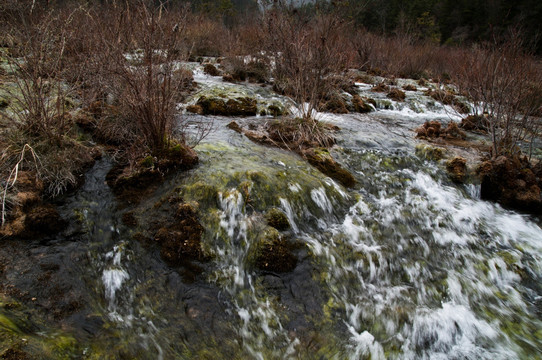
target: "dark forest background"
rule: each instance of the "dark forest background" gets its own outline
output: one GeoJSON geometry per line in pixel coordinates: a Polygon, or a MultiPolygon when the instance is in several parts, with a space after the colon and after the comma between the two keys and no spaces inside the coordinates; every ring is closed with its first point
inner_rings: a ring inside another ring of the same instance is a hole
{"type": "MultiPolygon", "coordinates": [[[[390,0],[299,1],[294,0],[301,11],[313,12],[340,8],[344,17],[359,26],[375,33],[384,35],[405,34],[442,44],[453,45],[465,45],[482,41],[499,41],[511,28],[521,33],[525,44],[538,55],[542,54],[542,1],[538,0],[390,0]]],[[[155,0],[156,4],[165,3],[170,7],[189,4],[193,11],[221,19],[228,25],[238,24],[250,19],[263,8],[272,6],[281,0],[243,0],[155,0]]],[[[73,3],[101,4],[118,2],[122,4],[123,0],[35,0],[42,6],[49,6],[73,3]]],[[[7,4],[17,0],[6,0],[7,4]]]]}

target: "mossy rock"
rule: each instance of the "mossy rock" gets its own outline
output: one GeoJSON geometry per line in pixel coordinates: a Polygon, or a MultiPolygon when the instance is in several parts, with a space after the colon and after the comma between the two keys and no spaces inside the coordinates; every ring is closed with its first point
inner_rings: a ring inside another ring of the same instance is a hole
{"type": "Polygon", "coordinates": [[[189,185],[184,186],[181,191],[181,194],[188,199],[196,201],[203,206],[217,206],[218,202],[218,191],[216,187],[208,184],[202,181],[197,182],[189,185]]]}
{"type": "Polygon", "coordinates": [[[303,152],[304,156],[310,164],[314,166],[323,173],[347,187],[352,187],[356,185],[356,181],[352,174],[343,168],[333,159],[327,150],[323,149],[308,149],[303,152]]]}
{"type": "Polygon", "coordinates": [[[473,131],[483,133],[487,133],[490,125],[489,121],[486,117],[478,115],[470,115],[462,119],[460,126],[463,130],[469,131],[473,131]]]}
{"type": "Polygon", "coordinates": [[[419,144],[418,146],[417,144],[415,151],[417,156],[418,156],[427,160],[436,161],[440,161],[444,156],[446,152],[445,148],[436,147],[424,144],[419,144]]]}
{"type": "Polygon", "coordinates": [[[289,272],[293,270],[297,263],[297,258],[292,254],[293,245],[280,235],[276,229],[270,228],[264,231],[256,246],[253,260],[255,267],[263,271],[270,271],[280,273],[289,272]]]}
{"type": "Polygon", "coordinates": [[[403,86],[403,90],[408,91],[417,91],[417,87],[415,85],[409,84],[407,84],[403,86]]]}
{"type": "Polygon", "coordinates": [[[221,98],[208,98],[203,96],[198,99],[197,104],[202,110],[202,114],[207,115],[237,116],[255,116],[257,112],[256,100],[247,97],[225,100],[221,98]]]}
{"type": "Polygon", "coordinates": [[[106,181],[116,195],[120,196],[128,200],[132,200],[136,201],[144,192],[147,189],[163,180],[165,174],[175,169],[184,170],[190,169],[197,165],[199,159],[195,151],[184,144],[172,143],[168,148],[155,153],[154,156],[148,156],[137,162],[137,166],[133,169],[119,165],[112,168],[106,177],[106,181]]]}
{"type": "Polygon", "coordinates": [[[269,114],[275,117],[278,117],[284,115],[286,111],[282,108],[276,105],[269,105],[267,108],[267,114],[269,114]]]}
{"type": "Polygon", "coordinates": [[[371,91],[378,92],[388,92],[390,89],[391,88],[387,85],[383,83],[379,83],[371,88],[371,91]]]}
{"type": "Polygon", "coordinates": [[[267,212],[265,216],[268,225],[280,231],[282,231],[286,230],[290,228],[290,224],[286,214],[280,210],[276,208],[273,208],[267,212]]]}

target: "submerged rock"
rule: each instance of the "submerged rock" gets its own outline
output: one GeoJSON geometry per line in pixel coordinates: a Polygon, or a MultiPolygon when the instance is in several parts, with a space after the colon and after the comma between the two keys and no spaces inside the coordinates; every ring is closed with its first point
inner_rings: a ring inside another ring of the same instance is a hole
{"type": "Polygon", "coordinates": [[[326,149],[308,149],[303,152],[303,155],[311,165],[315,166],[319,170],[326,175],[337,181],[343,185],[347,187],[352,187],[356,185],[356,181],[352,174],[343,168],[334,160],[326,149]]]}
{"type": "Polygon", "coordinates": [[[265,217],[268,225],[280,231],[282,231],[286,230],[290,228],[290,224],[286,214],[280,210],[276,208],[273,208],[266,213],[265,217]]]}
{"type": "Polygon", "coordinates": [[[264,232],[256,245],[256,248],[254,256],[254,261],[256,268],[265,271],[270,271],[280,273],[293,271],[297,263],[296,257],[292,254],[293,246],[285,238],[280,235],[276,229],[270,228],[264,232]]]}
{"type": "Polygon", "coordinates": [[[430,145],[424,144],[418,144],[415,149],[416,155],[417,155],[428,160],[437,161],[441,160],[444,156],[446,151],[444,148],[436,147],[430,145]]]}
{"type": "Polygon", "coordinates": [[[184,260],[200,260],[204,258],[201,243],[201,238],[204,230],[197,218],[196,212],[192,205],[184,203],[179,203],[177,207],[175,215],[175,221],[170,224],[159,229],[155,235],[155,240],[160,244],[161,248],[160,253],[163,259],[171,265],[181,265],[184,260]]]}

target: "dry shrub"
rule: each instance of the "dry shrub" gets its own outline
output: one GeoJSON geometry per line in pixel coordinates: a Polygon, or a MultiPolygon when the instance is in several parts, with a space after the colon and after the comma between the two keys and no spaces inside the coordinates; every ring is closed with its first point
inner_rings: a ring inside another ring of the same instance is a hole
{"type": "Polygon", "coordinates": [[[211,56],[215,57],[224,55],[228,52],[231,42],[229,30],[220,22],[216,20],[208,18],[202,15],[192,15],[186,18],[186,23],[184,35],[185,40],[183,46],[189,58],[195,59],[200,56],[211,56]]]}
{"type": "Polygon", "coordinates": [[[298,152],[304,149],[309,148],[322,147],[327,148],[335,145],[335,139],[330,132],[329,126],[321,122],[299,118],[283,119],[279,121],[275,121],[269,124],[267,130],[271,139],[277,143],[285,146],[289,149],[298,152]]]}
{"type": "Polygon", "coordinates": [[[540,85],[542,81],[542,72],[535,60],[525,52],[519,33],[511,33],[508,40],[500,44],[486,44],[474,47],[471,51],[464,53],[462,59],[456,63],[457,68],[455,81],[462,92],[468,96],[477,106],[474,110],[474,115],[486,115],[489,125],[489,131],[492,141],[492,154],[493,158],[503,155],[520,155],[519,143],[528,139],[532,144],[534,139],[541,136],[540,118],[539,118],[542,101],[540,94],[540,85]]]}
{"type": "Polygon", "coordinates": [[[169,14],[166,9],[154,7],[138,1],[135,5],[127,5],[117,10],[115,22],[99,23],[102,45],[105,50],[97,61],[105,67],[107,78],[107,88],[123,114],[136,123],[135,135],[144,139],[144,145],[156,153],[168,147],[171,139],[177,112],[176,106],[187,86],[187,80],[174,61],[180,60],[179,48],[187,13],[169,14]]]}
{"type": "Polygon", "coordinates": [[[308,120],[312,117],[313,112],[331,90],[335,88],[335,77],[330,76],[348,68],[347,52],[341,52],[342,37],[346,26],[338,16],[330,14],[317,14],[312,17],[290,8],[283,7],[266,13],[264,26],[268,35],[265,40],[265,48],[275,59],[274,77],[276,89],[291,96],[299,106],[299,110],[303,118],[308,120]]]}

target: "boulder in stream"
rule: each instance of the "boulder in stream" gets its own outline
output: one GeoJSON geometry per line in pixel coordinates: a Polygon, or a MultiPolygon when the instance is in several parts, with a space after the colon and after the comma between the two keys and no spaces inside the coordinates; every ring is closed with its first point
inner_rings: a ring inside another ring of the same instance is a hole
{"type": "Polygon", "coordinates": [[[256,100],[246,97],[235,98],[226,100],[222,98],[201,96],[198,100],[196,105],[201,107],[203,115],[241,116],[255,116],[257,113],[257,104],[256,100]]]}

